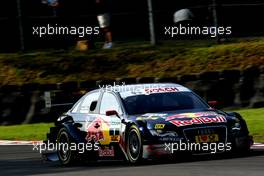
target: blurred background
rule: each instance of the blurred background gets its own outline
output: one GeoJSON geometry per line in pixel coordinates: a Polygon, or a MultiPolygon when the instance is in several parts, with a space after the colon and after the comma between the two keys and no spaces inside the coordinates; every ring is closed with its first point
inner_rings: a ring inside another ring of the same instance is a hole
{"type": "Polygon", "coordinates": [[[104,51],[97,49],[81,53],[70,50],[59,50],[73,48],[78,40],[92,40],[96,43],[102,41],[101,35],[90,38],[80,38],[73,36],[46,36],[40,37],[32,34],[32,26],[46,26],[47,24],[71,26],[98,26],[97,16],[94,0],[59,0],[58,6],[49,6],[42,0],[9,0],[0,2],[0,80],[1,84],[0,91],[0,124],[5,125],[25,123],[52,122],[61,114],[72,106],[84,93],[101,85],[129,83],[174,82],[183,84],[191,88],[206,100],[218,102],[218,108],[257,108],[264,106],[264,51],[263,47],[264,25],[262,26],[264,5],[264,0],[186,0],[182,1],[168,0],[109,0],[112,18],[111,25],[115,46],[112,51],[104,51]],[[198,26],[232,26],[232,34],[217,41],[224,44],[216,44],[216,39],[208,36],[193,36],[172,38],[164,34],[164,26],[174,26],[173,16],[176,11],[187,8],[192,12],[193,16],[192,22],[198,26]],[[149,45],[151,31],[154,32],[157,46],[149,45]],[[246,45],[243,41],[250,41],[246,45]]]}
{"type": "MultiPolygon", "coordinates": [[[[95,5],[94,0],[59,0],[59,4],[56,8],[44,4],[42,0],[9,0],[1,2],[0,11],[0,36],[1,40],[0,47],[0,51],[8,52],[23,49],[31,50],[33,49],[61,47],[62,48],[66,45],[74,45],[77,38],[71,38],[48,36],[42,38],[32,35],[32,26],[39,26],[48,24],[75,25],[97,26],[98,24],[96,17],[95,5]]],[[[193,14],[195,23],[204,26],[214,26],[214,18],[217,18],[218,26],[232,26],[232,37],[249,37],[263,35],[264,27],[261,23],[263,17],[262,12],[264,9],[264,0],[202,0],[198,1],[192,0],[179,1],[171,0],[152,0],[152,4],[154,21],[155,32],[157,40],[166,39],[171,39],[164,35],[164,26],[173,25],[173,14],[178,10],[188,8],[193,14]],[[216,10],[216,15],[214,17],[214,7],[216,10]]],[[[149,27],[148,4],[148,0],[110,0],[110,8],[112,15],[112,28],[114,37],[116,41],[149,40],[149,27]]]]}

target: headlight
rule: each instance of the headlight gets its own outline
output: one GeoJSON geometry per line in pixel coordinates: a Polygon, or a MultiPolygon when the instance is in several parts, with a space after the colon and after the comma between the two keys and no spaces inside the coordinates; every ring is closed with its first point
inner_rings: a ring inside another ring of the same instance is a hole
{"type": "Polygon", "coordinates": [[[177,132],[173,131],[169,131],[157,130],[149,130],[150,132],[153,136],[166,137],[178,137],[178,136],[177,132]]]}

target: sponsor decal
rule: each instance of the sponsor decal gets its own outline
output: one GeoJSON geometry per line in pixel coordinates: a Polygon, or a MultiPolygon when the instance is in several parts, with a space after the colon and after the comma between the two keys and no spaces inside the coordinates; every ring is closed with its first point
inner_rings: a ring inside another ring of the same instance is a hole
{"type": "Polygon", "coordinates": [[[136,120],[156,120],[160,118],[161,117],[155,117],[149,116],[151,117],[147,117],[139,116],[141,117],[137,117],[136,120]]]}
{"type": "Polygon", "coordinates": [[[99,157],[114,157],[115,155],[115,153],[113,147],[109,148],[110,147],[103,147],[105,148],[100,148],[98,151],[99,157]]]}
{"type": "Polygon", "coordinates": [[[167,87],[163,88],[159,87],[161,88],[145,88],[145,90],[144,90],[146,94],[157,93],[161,93],[174,92],[178,92],[179,90],[175,87],[167,87]]]}
{"type": "Polygon", "coordinates": [[[114,142],[119,142],[120,140],[120,136],[118,135],[114,135],[116,136],[111,136],[111,141],[114,142]]]}
{"type": "Polygon", "coordinates": [[[145,117],[147,116],[148,117],[163,117],[167,115],[168,114],[163,113],[165,114],[156,114],[148,113],[141,116],[145,117]]]}
{"type": "Polygon", "coordinates": [[[163,117],[167,116],[167,114],[156,114],[148,113],[146,114],[145,114],[136,118],[136,120],[156,120],[163,117]]]}
{"type": "Polygon", "coordinates": [[[200,129],[196,132],[200,135],[214,134],[215,133],[215,129],[211,128],[203,128],[205,129],[200,129]]]}
{"type": "Polygon", "coordinates": [[[164,129],[165,125],[166,124],[155,124],[155,127],[153,128],[158,129],[164,129]]]}
{"type": "Polygon", "coordinates": [[[209,135],[201,135],[195,136],[195,141],[198,143],[203,143],[206,142],[204,143],[213,142],[218,142],[219,141],[219,137],[218,134],[211,134],[209,135]]]}
{"type": "Polygon", "coordinates": [[[120,121],[110,121],[110,126],[119,126],[121,124],[120,121]]]}
{"type": "Polygon", "coordinates": [[[102,127],[102,121],[96,120],[90,124],[87,129],[87,135],[85,139],[88,141],[86,142],[92,142],[90,141],[98,142],[104,139],[104,137],[102,127]]]}
{"type": "Polygon", "coordinates": [[[204,117],[213,116],[217,116],[218,114],[214,112],[199,112],[195,113],[186,113],[178,114],[166,117],[166,121],[169,121],[175,119],[185,118],[189,118],[204,117]]]}
{"type": "Polygon", "coordinates": [[[183,138],[177,137],[163,137],[159,138],[160,141],[165,142],[175,142],[183,140],[183,138]]]}
{"type": "Polygon", "coordinates": [[[110,127],[109,134],[111,136],[119,135],[120,134],[119,129],[111,128],[110,127]]]}
{"type": "Polygon", "coordinates": [[[120,138],[120,133],[119,129],[113,129],[115,128],[111,129],[110,128],[109,133],[111,140],[111,142],[119,142],[120,138]]]}
{"type": "Polygon", "coordinates": [[[89,142],[91,141],[98,142],[102,145],[108,145],[112,142],[119,142],[120,138],[120,132],[119,130],[121,123],[117,121],[112,120],[108,123],[107,121],[103,120],[103,118],[99,117],[89,124],[88,123],[86,140],[89,142]]]}
{"type": "Polygon", "coordinates": [[[166,121],[171,121],[169,122],[177,126],[184,126],[196,124],[200,124],[217,123],[222,123],[227,121],[225,117],[214,112],[200,112],[196,113],[187,113],[179,114],[171,116],[166,117],[166,121]]]}

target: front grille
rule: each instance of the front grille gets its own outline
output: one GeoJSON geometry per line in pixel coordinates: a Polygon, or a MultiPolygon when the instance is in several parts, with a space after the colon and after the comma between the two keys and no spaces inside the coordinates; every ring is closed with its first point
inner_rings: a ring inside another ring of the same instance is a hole
{"type": "Polygon", "coordinates": [[[190,128],[183,130],[186,140],[191,143],[195,143],[195,136],[202,135],[218,134],[219,140],[218,142],[226,143],[227,137],[227,128],[224,126],[215,126],[213,127],[204,127],[194,128],[190,128]]]}

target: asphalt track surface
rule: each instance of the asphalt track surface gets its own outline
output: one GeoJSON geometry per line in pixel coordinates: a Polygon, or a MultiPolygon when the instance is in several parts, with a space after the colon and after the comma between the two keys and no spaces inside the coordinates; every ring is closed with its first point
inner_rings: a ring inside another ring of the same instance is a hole
{"type": "Polygon", "coordinates": [[[33,147],[29,145],[25,146],[15,145],[17,146],[6,146],[2,145],[0,148],[0,175],[71,175],[75,176],[79,175],[104,176],[108,175],[115,176],[128,176],[132,175],[141,176],[156,176],[169,175],[173,176],[178,175],[197,175],[202,176],[209,175],[224,176],[228,175],[233,176],[264,176],[264,148],[255,149],[249,154],[243,156],[239,155],[227,156],[196,156],[192,158],[175,161],[149,161],[137,166],[131,166],[121,161],[112,161],[96,163],[87,163],[76,166],[66,167],[62,166],[57,162],[49,162],[41,160],[40,152],[32,151],[33,147]]]}

